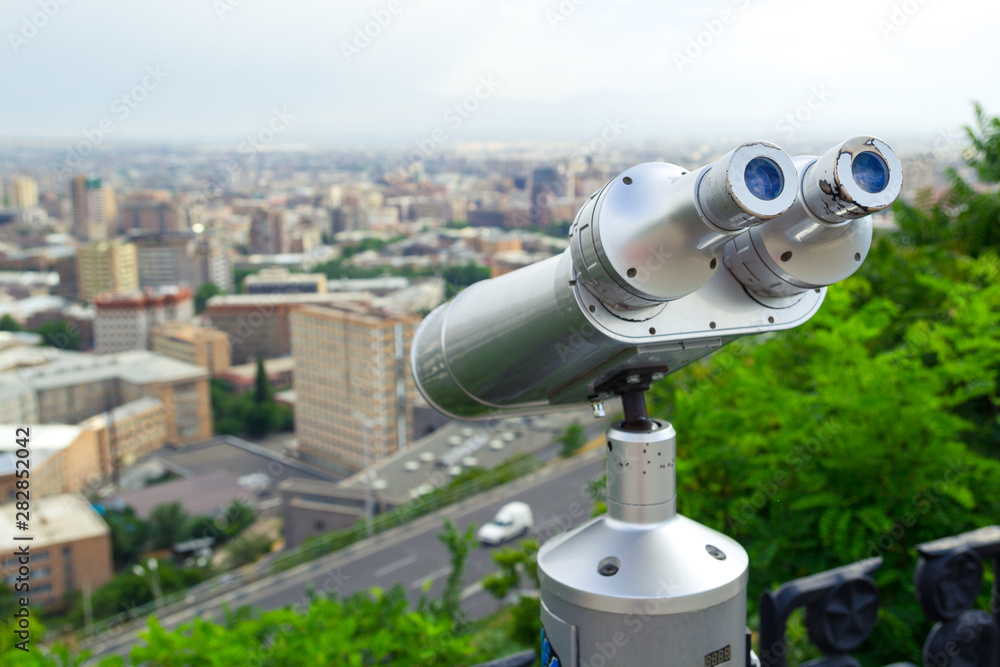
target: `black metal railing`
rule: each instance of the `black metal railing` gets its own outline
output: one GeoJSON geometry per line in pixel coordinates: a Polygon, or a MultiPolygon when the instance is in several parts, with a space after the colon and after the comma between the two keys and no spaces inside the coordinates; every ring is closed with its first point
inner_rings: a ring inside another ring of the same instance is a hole
{"type": "MultiPolygon", "coordinates": [[[[935,622],[922,649],[922,667],[1000,667],[1000,525],[984,528],[918,545],[916,549],[919,556],[915,574],[916,598],[927,618],[935,622]],[[993,584],[989,611],[973,608],[983,588],[984,563],[992,560],[993,584]]],[[[805,663],[802,667],[860,667],[860,663],[849,653],[862,645],[875,629],[879,606],[879,592],[872,575],[882,564],[882,558],[872,558],[795,580],[762,595],[760,609],[759,661],[761,667],[787,667],[788,648],[786,630],[789,617],[796,609],[805,608],[805,621],[810,641],[824,654],[822,658],[805,663]]],[[[534,652],[527,651],[477,667],[526,667],[534,662],[534,652]]],[[[912,663],[900,662],[888,667],[916,667],[912,663]]]]}
{"type": "MultiPolygon", "coordinates": [[[[935,622],[922,649],[923,667],[1000,667],[1000,537],[1000,526],[992,526],[918,545],[915,584],[917,599],[925,615],[935,622]],[[984,562],[991,558],[994,575],[990,611],[973,609],[983,588],[984,562]]],[[[849,653],[864,642],[875,628],[878,606],[878,590],[871,575],[881,564],[881,558],[873,558],[790,582],[764,594],[761,599],[759,657],[762,667],[786,667],[787,646],[785,636],[787,619],[793,610],[805,606],[808,637],[825,656],[805,664],[811,667],[854,667],[859,664],[849,653]]],[[[893,667],[913,666],[909,663],[896,663],[893,667]]]]}

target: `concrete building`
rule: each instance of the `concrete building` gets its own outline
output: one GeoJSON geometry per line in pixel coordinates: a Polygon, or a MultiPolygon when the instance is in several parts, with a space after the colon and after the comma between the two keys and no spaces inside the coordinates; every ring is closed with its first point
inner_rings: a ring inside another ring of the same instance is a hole
{"type": "Polygon", "coordinates": [[[251,213],[250,242],[251,253],[260,254],[277,254],[289,252],[289,246],[285,228],[285,212],[281,210],[275,210],[265,207],[259,207],[251,213]]]}
{"type": "Polygon", "coordinates": [[[326,274],[318,273],[292,273],[283,268],[267,268],[245,278],[243,284],[243,292],[247,294],[297,294],[301,293],[316,294],[326,293],[326,274]]]}
{"type": "Polygon", "coordinates": [[[31,495],[39,497],[90,490],[112,474],[116,465],[127,465],[144,455],[157,450],[166,443],[168,416],[162,401],[146,396],[85,420],[76,425],[54,424],[39,424],[35,421],[4,424],[0,429],[6,439],[0,445],[0,504],[15,497],[17,438],[15,434],[18,425],[27,424],[30,431],[31,495]]]}
{"type": "Polygon", "coordinates": [[[183,287],[154,292],[150,290],[128,294],[112,294],[100,296],[95,299],[96,316],[94,323],[95,351],[101,354],[151,348],[152,329],[159,324],[176,321],[187,322],[194,317],[193,295],[191,288],[183,287]]]}
{"type": "Polygon", "coordinates": [[[327,278],[323,273],[308,273],[292,272],[286,267],[269,267],[244,278],[242,286],[242,292],[248,294],[320,294],[326,292],[327,278]]]}
{"type": "Polygon", "coordinates": [[[128,237],[136,247],[140,286],[145,287],[160,287],[172,285],[192,285],[196,287],[200,285],[195,235],[188,233],[133,233],[128,237]]]}
{"type": "Polygon", "coordinates": [[[29,428],[30,473],[31,497],[41,497],[79,491],[102,479],[101,460],[95,433],[79,426],[61,425],[42,425],[35,423],[4,424],[1,430],[4,440],[0,444],[0,502],[7,502],[15,498],[17,459],[17,427],[22,426],[29,428]]]}
{"type": "Polygon", "coordinates": [[[369,292],[376,296],[384,296],[408,288],[411,284],[408,278],[401,276],[383,276],[374,278],[326,280],[327,292],[369,292]]]}
{"type": "Polygon", "coordinates": [[[212,282],[224,292],[230,292],[234,291],[233,276],[233,268],[228,248],[211,239],[201,239],[196,246],[196,255],[200,285],[206,282],[212,282]]]}
{"type": "Polygon", "coordinates": [[[212,282],[225,291],[232,291],[232,268],[227,251],[221,245],[210,239],[199,238],[197,234],[187,232],[167,233],[135,232],[130,235],[130,242],[136,246],[139,269],[139,282],[144,287],[157,287],[186,285],[196,289],[206,282],[212,282]]]}
{"type": "Polygon", "coordinates": [[[20,546],[30,545],[30,592],[24,596],[30,598],[32,606],[45,607],[59,607],[65,594],[77,590],[95,591],[113,577],[111,537],[108,526],[89,503],[80,495],[66,494],[32,501],[30,529],[33,540],[29,542],[17,541],[12,538],[21,532],[15,529],[16,505],[10,502],[0,507],[0,578],[11,587],[15,582],[20,564],[14,554],[20,546]]]}
{"type": "Polygon", "coordinates": [[[181,206],[172,200],[170,193],[165,191],[149,191],[129,195],[120,208],[120,222],[122,230],[126,233],[137,231],[154,233],[158,234],[184,232],[188,230],[188,222],[186,214],[181,206]]]}
{"type": "Polygon", "coordinates": [[[180,322],[168,322],[154,327],[151,332],[152,337],[151,348],[153,352],[206,368],[212,376],[218,376],[231,366],[231,354],[229,337],[222,331],[213,327],[202,327],[180,322]]]}
{"type": "Polygon", "coordinates": [[[0,384],[0,412],[3,416],[4,421],[16,424],[35,423],[39,420],[37,397],[31,389],[20,383],[0,384]]]}
{"type": "Polygon", "coordinates": [[[59,245],[57,246],[45,246],[4,253],[0,260],[0,270],[21,271],[38,271],[43,272],[54,271],[59,275],[59,283],[53,287],[52,293],[56,295],[74,299],[78,298],[77,279],[78,265],[76,249],[71,246],[59,245]]]}
{"type": "Polygon", "coordinates": [[[39,206],[38,186],[35,180],[27,176],[15,175],[10,178],[7,184],[6,192],[7,202],[8,206],[15,209],[27,209],[39,206]]]}
{"type": "MultiPolygon", "coordinates": [[[[300,478],[289,478],[278,484],[281,498],[283,535],[286,549],[293,548],[309,537],[321,534],[345,529],[364,519],[368,500],[366,490],[362,487],[345,487],[336,483],[300,478]]],[[[386,497],[385,493],[375,491],[371,494],[373,515],[392,510],[409,500],[386,497]]]]}
{"type": "Polygon", "coordinates": [[[549,224],[553,219],[551,208],[556,201],[566,195],[566,180],[563,169],[552,167],[542,167],[532,171],[532,181],[530,215],[531,224],[535,226],[543,226],[549,224]]]}
{"type": "Polygon", "coordinates": [[[59,281],[58,272],[12,271],[6,271],[0,270],[0,294],[16,299],[23,299],[28,297],[51,294],[57,286],[59,281]]]}
{"type": "Polygon", "coordinates": [[[132,292],[140,289],[136,248],[133,244],[116,239],[111,241],[97,241],[83,245],[79,250],[77,283],[81,300],[91,302],[98,296],[109,292],[114,293],[132,292]]]}
{"type": "Polygon", "coordinates": [[[295,425],[300,454],[308,460],[338,471],[355,471],[406,448],[412,437],[412,407],[416,396],[408,360],[411,340],[420,317],[356,304],[342,304],[334,306],[302,306],[291,315],[292,353],[296,361],[295,388],[296,392],[295,425]]]}
{"type": "Polygon", "coordinates": [[[60,424],[74,424],[113,408],[147,396],[161,401],[168,417],[166,442],[185,445],[212,437],[212,414],[207,369],[146,351],[133,351],[104,355],[84,354],[54,349],[54,354],[46,363],[0,373],[0,387],[22,385],[34,392],[38,408],[39,422],[60,424]]]}
{"type": "Polygon", "coordinates": [[[70,184],[70,193],[73,209],[73,233],[77,238],[87,241],[103,241],[113,237],[117,229],[117,203],[114,191],[111,187],[104,185],[100,178],[88,178],[78,174],[70,184]]]}
{"type": "MultiPolygon", "coordinates": [[[[295,363],[293,357],[280,357],[278,358],[264,360],[265,372],[269,384],[274,391],[280,391],[293,386],[295,363]]],[[[253,390],[256,382],[257,366],[256,362],[251,362],[230,367],[220,374],[219,378],[229,383],[231,389],[235,392],[241,393],[253,390]]]]}
{"type": "Polygon", "coordinates": [[[104,476],[111,474],[114,466],[130,465],[143,456],[163,447],[167,440],[169,416],[162,401],[153,397],[143,397],[101,413],[81,422],[79,426],[95,434],[101,463],[101,471],[104,476]]]}
{"type": "Polygon", "coordinates": [[[306,304],[322,304],[348,302],[369,303],[372,295],[362,292],[343,292],[339,293],[307,294],[221,295],[208,299],[206,312],[213,326],[224,332],[230,337],[232,363],[239,364],[253,362],[259,356],[269,359],[286,356],[291,352],[289,329],[289,314],[294,308],[306,304]]]}

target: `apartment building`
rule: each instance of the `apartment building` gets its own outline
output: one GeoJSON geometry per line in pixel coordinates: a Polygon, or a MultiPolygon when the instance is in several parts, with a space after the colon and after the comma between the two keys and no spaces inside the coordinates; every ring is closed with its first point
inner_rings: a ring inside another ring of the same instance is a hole
{"type": "Polygon", "coordinates": [[[409,370],[409,350],[420,316],[358,304],[340,304],[329,306],[302,306],[291,314],[292,355],[295,360],[295,424],[300,453],[305,459],[338,471],[356,471],[407,447],[412,437],[412,406],[415,399],[415,388],[409,370]]]}
{"type": "Polygon", "coordinates": [[[15,527],[16,504],[9,502],[0,507],[0,578],[11,588],[16,583],[20,564],[15,554],[19,548],[27,544],[30,550],[30,591],[18,594],[30,598],[32,606],[53,608],[61,606],[65,594],[77,590],[95,591],[113,577],[111,536],[109,528],[92,506],[81,495],[65,494],[32,500],[30,532],[33,539],[29,542],[17,541],[12,538],[20,533],[15,527]]]}

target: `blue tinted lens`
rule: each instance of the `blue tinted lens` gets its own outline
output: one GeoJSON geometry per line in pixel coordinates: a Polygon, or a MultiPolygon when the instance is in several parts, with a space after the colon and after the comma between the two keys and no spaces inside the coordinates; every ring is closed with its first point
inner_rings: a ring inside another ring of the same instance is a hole
{"type": "Polygon", "coordinates": [[[754,196],[762,200],[772,200],[779,196],[783,188],[783,176],[781,170],[773,160],[762,157],[758,157],[751,160],[746,166],[744,176],[747,187],[754,196]]]}
{"type": "Polygon", "coordinates": [[[883,158],[874,152],[862,152],[853,159],[852,166],[852,172],[854,179],[863,190],[870,193],[879,193],[886,187],[889,174],[887,165],[883,158]]]}

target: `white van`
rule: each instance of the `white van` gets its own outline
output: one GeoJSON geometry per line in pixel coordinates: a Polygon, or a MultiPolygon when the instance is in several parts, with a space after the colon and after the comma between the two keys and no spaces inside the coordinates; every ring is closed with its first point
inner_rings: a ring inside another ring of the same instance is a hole
{"type": "Polygon", "coordinates": [[[529,531],[533,524],[533,518],[531,508],[524,502],[511,502],[501,508],[492,521],[482,526],[476,535],[481,543],[489,545],[497,545],[525,534],[529,531]]]}

